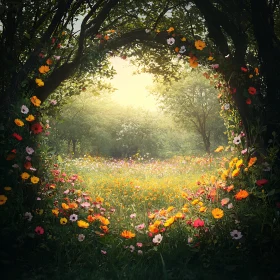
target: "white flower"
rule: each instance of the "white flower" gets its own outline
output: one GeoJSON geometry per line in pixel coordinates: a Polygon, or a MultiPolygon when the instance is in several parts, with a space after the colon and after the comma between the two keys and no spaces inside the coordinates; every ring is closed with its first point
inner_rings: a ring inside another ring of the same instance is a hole
{"type": "Polygon", "coordinates": [[[136,213],[134,213],[130,215],[131,220],[132,218],[136,218],[136,213]]]}
{"type": "Polygon", "coordinates": [[[233,142],[234,144],[239,145],[241,143],[241,139],[240,136],[236,136],[235,138],[234,136],[233,142]]]}
{"type": "Polygon", "coordinates": [[[148,33],[150,32],[150,29],[145,29],[145,32],[148,33]]]}
{"type": "Polygon", "coordinates": [[[27,146],[26,148],[26,152],[30,155],[34,153],[34,149],[30,147],[27,146]]]}
{"type": "Polygon", "coordinates": [[[28,220],[29,221],[31,221],[33,217],[33,216],[30,212],[26,212],[24,215],[24,218],[28,220]]]}
{"type": "Polygon", "coordinates": [[[138,250],[138,255],[143,255],[143,251],[142,250],[138,250]]]}
{"type": "Polygon", "coordinates": [[[192,237],[188,237],[188,243],[192,243],[193,242],[193,238],[192,237]]]}
{"type": "Polygon", "coordinates": [[[232,230],[234,231],[230,232],[230,235],[233,237],[231,238],[237,240],[243,237],[243,235],[241,234],[242,233],[236,230],[232,230]]]}
{"type": "Polygon", "coordinates": [[[155,235],[152,241],[154,242],[152,243],[160,244],[163,238],[164,237],[160,234],[156,234],[158,235],[155,235]]]}
{"type": "Polygon", "coordinates": [[[228,204],[228,209],[232,209],[233,208],[233,204],[231,203],[228,204]]]}
{"type": "Polygon", "coordinates": [[[169,45],[173,45],[175,43],[175,39],[172,37],[167,39],[167,44],[169,45]]]}
{"type": "Polygon", "coordinates": [[[74,222],[78,220],[78,215],[74,214],[71,214],[69,218],[70,220],[70,221],[74,222]]]}
{"type": "Polygon", "coordinates": [[[83,234],[79,234],[78,237],[78,241],[82,242],[85,238],[85,235],[83,234]]]}
{"type": "Polygon", "coordinates": [[[22,105],[21,109],[21,113],[26,114],[30,111],[29,110],[27,107],[28,106],[22,105]]]}
{"type": "Polygon", "coordinates": [[[228,103],[224,105],[224,109],[227,110],[231,109],[230,108],[230,104],[228,103]]]}
{"type": "Polygon", "coordinates": [[[134,252],[135,248],[133,245],[130,245],[129,247],[131,252],[134,252]]]}
{"type": "Polygon", "coordinates": [[[60,60],[61,56],[57,56],[55,55],[53,56],[56,60],[60,60]]]}
{"type": "Polygon", "coordinates": [[[179,49],[179,53],[183,53],[186,52],[186,47],[185,46],[181,46],[180,51],[179,49]]]}

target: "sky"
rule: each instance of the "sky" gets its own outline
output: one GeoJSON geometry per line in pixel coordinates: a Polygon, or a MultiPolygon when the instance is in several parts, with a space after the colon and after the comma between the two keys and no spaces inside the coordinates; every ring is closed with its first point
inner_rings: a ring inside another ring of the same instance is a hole
{"type": "Polygon", "coordinates": [[[112,99],[121,105],[126,106],[131,106],[137,108],[141,107],[146,110],[155,111],[158,109],[155,98],[150,94],[147,88],[153,85],[153,78],[151,74],[146,73],[136,74],[132,74],[137,68],[129,63],[127,59],[125,60],[118,57],[114,57],[110,59],[112,65],[117,73],[112,80],[110,80],[113,87],[118,89],[112,93],[112,99]]]}

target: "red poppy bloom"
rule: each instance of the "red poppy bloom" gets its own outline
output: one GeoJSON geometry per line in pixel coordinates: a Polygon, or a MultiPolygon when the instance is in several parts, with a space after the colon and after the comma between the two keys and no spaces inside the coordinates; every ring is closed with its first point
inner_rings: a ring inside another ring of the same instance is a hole
{"type": "Polygon", "coordinates": [[[248,90],[249,94],[254,95],[256,94],[256,88],[252,87],[249,87],[248,90]]]}
{"type": "Polygon", "coordinates": [[[200,218],[196,219],[193,223],[193,227],[198,228],[199,227],[203,227],[204,225],[204,221],[199,219],[200,218]]]}
{"type": "Polygon", "coordinates": [[[246,103],[246,104],[250,105],[252,102],[250,98],[247,98],[246,103]]]}
{"type": "Polygon", "coordinates": [[[36,123],[32,125],[31,128],[31,129],[34,134],[38,134],[42,132],[43,130],[43,128],[40,123],[36,123]]]}
{"type": "Polygon", "coordinates": [[[11,135],[19,141],[21,141],[23,139],[19,134],[15,133],[14,133],[11,135]]]}
{"type": "Polygon", "coordinates": [[[259,179],[261,180],[257,180],[256,183],[259,187],[261,187],[269,182],[268,181],[267,179],[259,179]]]}
{"type": "Polygon", "coordinates": [[[243,72],[247,72],[249,70],[247,68],[243,67],[241,67],[241,69],[243,72]]]}

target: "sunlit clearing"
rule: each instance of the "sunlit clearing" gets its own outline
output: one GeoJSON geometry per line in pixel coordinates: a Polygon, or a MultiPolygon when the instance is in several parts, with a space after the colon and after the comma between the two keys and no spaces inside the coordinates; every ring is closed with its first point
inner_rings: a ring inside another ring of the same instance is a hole
{"type": "Polygon", "coordinates": [[[112,86],[116,89],[112,95],[112,99],[121,105],[126,106],[132,106],[136,108],[140,107],[144,109],[151,110],[158,110],[158,108],[155,97],[151,96],[146,88],[153,84],[153,76],[147,73],[135,74],[132,73],[138,69],[129,63],[129,61],[116,57],[110,59],[112,65],[117,73],[111,81],[112,86]]]}

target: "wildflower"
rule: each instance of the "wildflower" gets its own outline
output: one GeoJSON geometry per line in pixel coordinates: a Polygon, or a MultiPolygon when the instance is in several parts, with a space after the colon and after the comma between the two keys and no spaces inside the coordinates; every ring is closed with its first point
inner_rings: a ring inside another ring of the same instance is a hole
{"type": "Polygon", "coordinates": [[[203,50],[206,46],[205,42],[204,42],[200,40],[196,40],[198,41],[195,41],[195,45],[196,49],[201,50],[203,50]]]}
{"type": "Polygon", "coordinates": [[[172,37],[167,39],[167,44],[169,45],[173,45],[175,43],[175,39],[172,37]]]}
{"type": "Polygon", "coordinates": [[[224,147],[223,146],[219,146],[214,152],[220,152],[224,150],[224,147]]]}
{"type": "Polygon", "coordinates": [[[7,186],[3,188],[5,189],[3,190],[7,191],[11,191],[13,189],[11,187],[7,186]]]}
{"type": "Polygon", "coordinates": [[[228,209],[232,209],[233,208],[233,204],[231,203],[228,204],[228,209]]]}
{"type": "Polygon", "coordinates": [[[27,172],[23,172],[21,175],[21,177],[23,180],[27,180],[30,176],[27,172]]]}
{"type": "Polygon", "coordinates": [[[224,105],[224,109],[227,110],[231,109],[230,108],[230,104],[228,103],[224,105]]]}
{"type": "Polygon", "coordinates": [[[78,204],[74,202],[72,202],[68,204],[69,208],[74,209],[78,208],[78,204]]]}
{"type": "Polygon", "coordinates": [[[185,42],[187,39],[184,37],[182,37],[181,40],[183,42],[185,42]]]}
{"type": "Polygon", "coordinates": [[[199,227],[203,227],[204,225],[204,221],[198,218],[199,219],[194,220],[193,225],[193,227],[198,228],[199,227]]]}
{"type": "Polygon", "coordinates": [[[19,141],[21,141],[23,139],[19,134],[15,133],[14,133],[11,135],[19,141]]]}
{"type": "Polygon", "coordinates": [[[31,179],[30,179],[33,184],[37,184],[38,183],[40,179],[38,177],[34,176],[32,176],[31,179]]]}
{"type": "Polygon", "coordinates": [[[256,75],[259,75],[259,69],[257,68],[255,68],[254,71],[256,75]]]}
{"type": "Polygon", "coordinates": [[[249,98],[246,99],[246,104],[249,105],[252,103],[252,100],[249,98]]]}
{"type": "Polygon", "coordinates": [[[175,218],[178,219],[184,219],[185,215],[180,212],[178,212],[175,214],[175,218]]]}
{"type": "Polygon", "coordinates": [[[212,210],[212,214],[215,219],[219,219],[223,217],[224,213],[222,209],[216,208],[212,210]]]}
{"type": "Polygon", "coordinates": [[[47,66],[48,65],[52,65],[53,63],[52,59],[48,58],[46,61],[47,66]]]}
{"type": "Polygon", "coordinates": [[[36,97],[37,96],[32,96],[30,99],[30,100],[34,106],[39,107],[41,103],[41,100],[36,97]]]}
{"type": "Polygon", "coordinates": [[[31,122],[35,120],[35,118],[31,113],[30,116],[29,114],[27,118],[26,116],[26,120],[29,122],[31,122]]]}
{"type": "Polygon", "coordinates": [[[52,212],[57,218],[59,214],[59,210],[57,207],[56,209],[52,209],[52,212]]]}
{"type": "Polygon", "coordinates": [[[236,164],[236,168],[240,168],[243,164],[243,160],[241,159],[239,160],[238,160],[236,164]]]}
{"type": "Polygon", "coordinates": [[[188,243],[192,243],[193,242],[193,238],[192,237],[188,237],[188,243]]]}
{"type": "Polygon", "coordinates": [[[134,252],[135,248],[133,245],[130,245],[129,247],[131,252],[134,252]]]}
{"type": "Polygon", "coordinates": [[[26,152],[30,155],[34,153],[34,149],[28,146],[26,148],[26,152]]]}
{"type": "Polygon", "coordinates": [[[201,213],[206,212],[207,208],[205,206],[201,206],[203,207],[200,207],[199,212],[203,212],[201,213]]]}
{"type": "Polygon", "coordinates": [[[55,105],[57,104],[57,100],[52,99],[51,101],[50,99],[50,104],[55,105]]]}
{"type": "Polygon", "coordinates": [[[175,220],[174,217],[170,217],[172,218],[167,219],[165,223],[164,224],[165,227],[167,227],[173,224],[175,220]]]}
{"type": "Polygon", "coordinates": [[[254,158],[250,158],[248,165],[248,168],[254,165],[257,160],[257,157],[252,157],[254,158]]]}
{"type": "Polygon", "coordinates": [[[234,231],[230,232],[230,235],[233,237],[231,238],[237,240],[243,237],[243,235],[241,234],[242,233],[236,230],[232,230],[234,231]]]}
{"type": "Polygon", "coordinates": [[[249,193],[245,190],[240,190],[237,194],[236,192],[235,199],[237,200],[241,200],[246,198],[247,196],[248,198],[249,193]]]}
{"type": "Polygon", "coordinates": [[[241,67],[241,70],[244,72],[248,72],[248,69],[245,67],[241,67]]]}
{"type": "Polygon", "coordinates": [[[26,114],[30,111],[29,110],[27,106],[23,105],[21,107],[21,113],[26,114]]]}
{"type": "Polygon", "coordinates": [[[35,232],[39,235],[40,235],[44,234],[44,230],[41,226],[37,226],[35,229],[35,232]]]}
{"type": "Polygon", "coordinates": [[[181,46],[179,52],[180,54],[181,52],[181,54],[186,52],[186,47],[185,46],[181,46]]]}
{"type": "Polygon", "coordinates": [[[242,150],[241,153],[243,156],[246,152],[247,154],[247,148],[246,148],[242,150]]]}
{"type": "Polygon", "coordinates": [[[159,231],[158,227],[152,224],[153,225],[149,225],[149,231],[150,233],[154,233],[154,234],[159,232],[159,231]]]}
{"type": "Polygon", "coordinates": [[[221,201],[221,205],[223,206],[227,204],[228,203],[230,199],[228,198],[223,198],[221,201]]]}
{"type": "Polygon", "coordinates": [[[240,169],[239,168],[235,168],[237,169],[233,170],[232,175],[232,177],[237,177],[240,173],[240,169]]]}
{"type": "Polygon", "coordinates": [[[256,88],[252,87],[249,87],[248,90],[249,94],[254,95],[256,94],[256,88]]]}
{"type": "Polygon", "coordinates": [[[139,231],[144,229],[145,228],[145,224],[143,223],[141,224],[140,224],[136,226],[135,227],[136,230],[139,231]]]}
{"type": "Polygon", "coordinates": [[[74,222],[78,220],[78,215],[76,214],[71,214],[69,218],[71,222],[74,222]]]}
{"type": "Polygon", "coordinates": [[[173,29],[175,28],[171,27],[166,31],[169,33],[173,31],[175,30],[173,29]]]}
{"type": "Polygon", "coordinates": [[[140,242],[137,242],[136,245],[136,246],[140,248],[144,245],[140,242]]]}
{"type": "Polygon", "coordinates": [[[143,251],[141,250],[139,250],[137,251],[138,255],[143,255],[143,251]]]}
{"type": "Polygon", "coordinates": [[[108,233],[109,231],[109,230],[108,226],[104,225],[101,225],[100,228],[100,230],[101,228],[104,233],[108,233]]]}
{"type": "Polygon", "coordinates": [[[35,81],[36,84],[40,87],[44,86],[44,83],[42,79],[36,78],[35,81]]]}
{"type": "Polygon", "coordinates": [[[43,65],[38,69],[41,74],[44,74],[50,71],[50,70],[49,66],[45,65],[43,65]]]}
{"type": "Polygon", "coordinates": [[[196,199],[192,201],[191,204],[194,205],[198,204],[200,202],[198,201],[200,200],[196,199]]]}
{"type": "Polygon", "coordinates": [[[53,59],[60,60],[61,56],[58,56],[54,55],[53,57],[55,58],[53,59]]]}
{"type": "Polygon", "coordinates": [[[85,237],[85,235],[83,234],[79,234],[78,237],[78,241],[80,242],[84,241],[85,237]]]}
{"type": "Polygon", "coordinates": [[[267,179],[259,179],[261,180],[257,180],[256,183],[259,187],[261,187],[269,182],[268,181],[267,179]]]}
{"type": "Polygon", "coordinates": [[[98,218],[103,225],[109,225],[110,223],[110,221],[104,217],[102,216],[98,217],[98,218]]]}
{"type": "Polygon", "coordinates": [[[68,210],[69,208],[69,207],[66,203],[62,203],[61,205],[64,210],[68,210]]]}
{"type": "Polygon", "coordinates": [[[43,128],[40,123],[34,123],[31,127],[31,129],[34,134],[38,134],[42,132],[43,130],[43,128]]]}
{"type": "Polygon", "coordinates": [[[124,230],[121,234],[121,236],[127,239],[131,239],[131,238],[135,237],[135,234],[130,231],[126,230],[124,230]]]}
{"type": "Polygon", "coordinates": [[[104,250],[101,250],[101,252],[104,256],[105,255],[108,253],[104,250]]]}
{"type": "Polygon", "coordinates": [[[152,243],[159,244],[160,244],[163,238],[164,237],[160,234],[156,234],[158,235],[155,235],[152,241],[154,242],[152,243]]]}
{"type": "Polygon", "coordinates": [[[130,217],[131,219],[136,218],[136,213],[134,213],[130,215],[130,217]]]}
{"type": "Polygon", "coordinates": [[[24,217],[27,221],[31,221],[33,217],[33,216],[30,212],[26,212],[24,215],[24,217]]]}
{"type": "Polygon", "coordinates": [[[189,58],[189,63],[190,67],[195,68],[197,68],[198,64],[197,59],[197,57],[193,56],[189,58]]]}
{"type": "Polygon", "coordinates": [[[6,202],[8,198],[6,198],[8,197],[4,195],[0,195],[0,205],[4,205],[6,202]]]}
{"type": "Polygon", "coordinates": [[[35,210],[36,214],[41,215],[43,214],[44,210],[42,209],[37,209],[35,210]]]}
{"type": "Polygon", "coordinates": [[[241,143],[241,139],[240,136],[235,136],[237,137],[234,137],[233,143],[237,145],[239,145],[241,143]]]}
{"type": "Polygon", "coordinates": [[[83,228],[88,228],[89,227],[89,223],[86,222],[82,220],[79,220],[77,223],[78,227],[83,228]]]}

